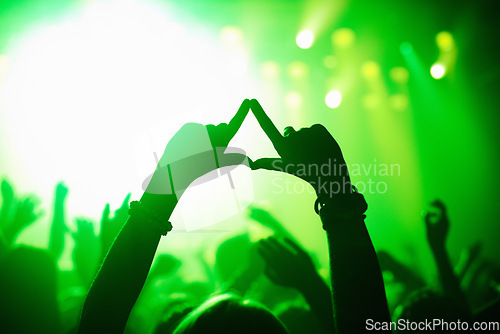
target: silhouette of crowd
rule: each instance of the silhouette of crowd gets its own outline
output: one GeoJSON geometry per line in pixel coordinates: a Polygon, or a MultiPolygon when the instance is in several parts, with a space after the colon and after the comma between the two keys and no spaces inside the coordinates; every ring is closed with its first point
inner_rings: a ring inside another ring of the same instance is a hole
{"type": "MultiPolygon", "coordinates": [[[[351,183],[348,167],[338,143],[322,124],[296,130],[288,126],[281,135],[256,100],[245,100],[229,123],[216,125],[186,124],[171,138],[140,200],[125,196],[122,206],[113,213],[109,205],[104,206],[98,236],[91,221],[81,218],[75,220],[77,231],[71,233],[74,243],[72,258],[74,271],[62,271],[57,265],[66,246],[65,237],[69,231],[65,204],[69,191],[63,183],[56,184],[48,249],[43,249],[17,244],[16,237],[41,216],[37,198],[20,196],[6,179],[1,183],[0,240],[0,333],[341,333],[447,332],[440,329],[429,330],[389,327],[400,319],[405,323],[421,323],[438,319],[443,322],[490,323],[500,321],[500,268],[482,257],[480,243],[464,250],[459,262],[454,266],[445,248],[450,222],[445,204],[440,200],[433,201],[422,220],[437,270],[439,288],[431,288],[419,274],[387,252],[376,252],[364,223],[370,205],[351,183]],[[276,170],[277,162],[282,166],[291,166],[285,170],[307,182],[316,190],[317,200],[309,207],[318,214],[318,220],[294,222],[308,229],[323,229],[327,238],[330,269],[327,274],[318,272],[316,260],[270,212],[258,207],[249,207],[248,216],[273,232],[270,237],[254,242],[246,231],[229,237],[217,246],[214,265],[207,264],[202,254],[196,259],[187,259],[181,254],[156,254],[160,238],[175,239],[175,222],[170,223],[170,217],[186,188],[195,180],[219,167],[245,164],[252,169],[276,170]],[[251,110],[261,125],[280,157],[253,160],[239,153],[226,153],[225,149],[251,110]],[[185,279],[178,269],[188,261],[196,261],[206,272],[206,280],[194,282],[185,279]],[[314,168],[298,169],[293,166],[320,166],[332,160],[343,173],[320,175],[314,168]],[[388,300],[385,290],[392,283],[403,287],[388,300]],[[321,184],[348,184],[333,193],[321,184]],[[206,134],[213,151],[204,152],[207,144],[199,140],[206,134]],[[183,152],[202,152],[179,160],[183,152]],[[390,280],[383,273],[391,273],[390,280]]],[[[498,327],[476,332],[500,332],[498,327]]]]}

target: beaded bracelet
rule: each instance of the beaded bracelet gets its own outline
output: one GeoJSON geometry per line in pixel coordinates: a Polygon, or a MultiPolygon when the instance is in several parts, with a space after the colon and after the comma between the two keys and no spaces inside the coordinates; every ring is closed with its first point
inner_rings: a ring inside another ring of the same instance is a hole
{"type": "Polygon", "coordinates": [[[315,203],[315,210],[317,214],[321,216],[323,228],[325,231],[327,226],[324,224],[328,221],[338,223],[344,221],[350,221],[358,219],[363,220],[367,217],[364,213],[367,211],[367,204],[362,194],[357,192],[354,188],[355,192],[349,194],[345,194],[336,198],[324,200],[323,198],[318,197],[315,203]]]}
{"type": "Polygon", "coordinates": [[[147,221],[151,226],[156,226],[161,234],[164,236],[173,229],[171,222],[167,220],[166,223],[161,219],[160,219],[152,213],[146,210],[143,206],[139,201],[132,201],[130,204],[129,215],[134,216],[138,218],[143,221],[147,221]]]}
{"type": "Polygon", "coordinates": [[[319,215],[321,210],[324,206],[328,204],[338,209],[338,210],[349,211],[362,214],[367,210],[367,204],[365,200],[363,195],[357,191],[356,187],[352,186],[352,192],[344,194],[340,194],[334,198],[329,198],[325,196],[318,196],[314,204],[314,208],[315,212],[319,215]]]}

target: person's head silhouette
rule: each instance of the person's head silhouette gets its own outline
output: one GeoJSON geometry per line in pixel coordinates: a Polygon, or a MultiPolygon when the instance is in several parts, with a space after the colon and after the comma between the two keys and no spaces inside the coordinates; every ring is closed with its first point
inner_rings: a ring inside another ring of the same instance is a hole
{"type": "Polygon", "coordinates": [[[285,334],[287,331],[282,323],[268,310],[263,306],[253,301],[243,299],[234,295],[229,294],[225,294],[212,298],[197,308],[185,318],[174,332],[176,334],[199,333],[238,333],[242,334],[249,333],[268,333],[285,334]]]}

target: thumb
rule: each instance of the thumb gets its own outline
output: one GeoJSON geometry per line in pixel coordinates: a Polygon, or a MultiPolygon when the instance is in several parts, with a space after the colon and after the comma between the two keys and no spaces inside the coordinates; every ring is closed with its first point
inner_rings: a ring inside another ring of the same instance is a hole
{"type": "Polygon", "coordinates": [[[129,209],[129,204],[131,196],[131,192],[130,194],[129,192],[123,201],[121,206],[120,209],[124,209],[127,210],[129,209]]]}
{"type": "Polygon", "coordinates": [[[252,170],[264,169],[268,170],[279,171],[283,172],[283,168],[282,167],[283,163],[282,159],[278,158],[262,158],[250,163],[250,166],[252,170]]]}
{"type": "Polygon", "coordinates": [[[102,214],[101,221],[101,223],[106,221],[109,220],[110,212],[110,203],[106,204],[102,214]]]}
{"type": "Polygon", "coordinates": [[[252,163],[251,159],[247,157],[246,152],[240,149],[232,147],[226,147],[228,148],[220,147],[216,147],[215,150],[215,155],[217,168],[227,167],[231,166],[244,165],[250,167],[252,163]]]}

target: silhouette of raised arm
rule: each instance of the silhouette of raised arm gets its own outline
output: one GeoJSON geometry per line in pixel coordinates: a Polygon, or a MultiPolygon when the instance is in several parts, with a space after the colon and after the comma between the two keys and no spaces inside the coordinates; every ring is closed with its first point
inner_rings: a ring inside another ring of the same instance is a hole
{"type": "Polygon", "coordinates": [[[390,321],[390,317],[381,273],[374,248],[364,223],[366,203],[361,195],[352,191],[346,164],[339,146],[333,137],[322,125],[316,124],[309,128],[303,128],[297,131],[290,127],[285,128],[283,136],[279,133],[256,100],[251,100],[251,108],[262,127],[272,142],[280,158],[267,158],[256,160],[251,167],[255,169],[262,168],[287,172],[297,176],[310,183],[318,196],[317,204],[321,207],[320,211],[323,227],[327,233],[330,258],[330,265],[333,295],[333,306],[337,333],[363,333],[368,319],[375,321],[390,321]],[[325,173],[320,167],[325,164],[331,164],[330,173],[325,173]]]}
{"type": "Polygon", "coordinates": [[[104,258],[109,249],[120,230],[128,219],[128,215],[129,205],[131,194],[129,193],[124,199],[121,206],[115,212],[113,217],[110,217],[110,207],[107,203],[102,213],[100,233],[99,237],[101,248],[101,258],[104,258]]]}
{"type": "Polygon", "coordinates": [[[14,214],[12,218],[7,223],[4,229],[4,235],[9,245],[12,245],[15,241],[17,237],[24,229],[32,224],[36,221],[43,215],[43,211],[39,209],[40,200],[34,196],[26,196],[26,197],[18,201],[15,206],[14,210],[14,214]]]}
{"type": "Polygon", "coordinates": [[[7,180],[2,180],[0,187],[0,193],[2,196],[2,206],[0,209],[0,254],[7,252],[10,246],[10,243],[6,236],[4,231],[8,224],[15,200],[14,190],[10,184],[7,180]]]}
{"type": "Polygon", "coordinates": [[[67,230],[67,227],[65,219],[65,202],[68,192],[68,188],[62,183],[58,183],[56,186],[54,198],[54,205],[53,218],[50,232],[49,247],[49,251],[53,256],[56,261],[59,259],[63,252],[64,248],[65,234],[67,230]]]}
{"type": "Polygon", "coordinates": [[[440,283],[444,294],[455,299],[458,304],[466,310],[468,310],[466,298],[460,287],[460,282],[455,274],[446,250],[446,240],[448,233],[450,224],[447,213],[446,207],[443,202],[439,200],[436,200],[431,203],[431,207],[436,211],[434,212],[429,211],[425,214],[424,218],[426,229],[426,236],[437,266],[440,283]]]}
{"type": "Polygon", "coordinates": [[[72,255],[75,268],[84,286],[89,287],[94,277],[98,267],[99,261],[99,241],[97,236],[95,233],[93,223],[85,218],[77,218],[76,221],[77,231],[72,234],[75,244],[72,255]]]}
{"type": "MultiPolygon", "coordinates": [[[[135,214],[131,211],[130,217],[119,233],[108,253],[86,299],[79,328],[79,333],[122,333],[125,327],[130,312],[144,284],[162,234],[166,234],[165,227],[183,191],[195,180],[220,166],[228,166],[241,163],[246,157],[239,154],[217,154],[218,164],[214,162],[214,150],[206,151],[207,146],[213,148],[222,147],[228,143],[237,131],[248,112],[248,100],[245,100],[235,116],[229,124],[221,124],[217,126],[208,126],[192,123],[184,125],[169,142],[144,194],[138,204],[139,207],[135,214]]],[[[224,150],[215,150],[218,153],[224,150]]]]}
{"type": "Polygon", "coordinates": [[[334,333],[333,313],[330,289],[318,274],[311,258],[298,244],[289,239],[281,241],[273,237],[259,241],[258,250],[266,264],[264,272],[269,279],[275,284],[296,289],[302,294],[323,327],[325,333],[334,333]]]}

